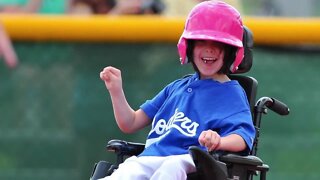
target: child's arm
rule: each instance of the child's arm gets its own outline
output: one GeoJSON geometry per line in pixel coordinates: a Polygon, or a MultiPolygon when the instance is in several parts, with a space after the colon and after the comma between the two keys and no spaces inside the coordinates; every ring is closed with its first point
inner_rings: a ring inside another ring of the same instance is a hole
{"type": "Polygon", "coordinates": [[[132,133],[146,126],[151,122],[146,114],[141,110],[140,109],[136,111],[131,108],[127,101],[122,87],[122,83],[121,72],[120,70],[110,66],[105,68],[104,69],[100,74],[100,78],[104,81],[107,88],[110,94],[114,111],[115,118],[118,125],[121,130],[126,133],[132,133]]]}
{"type": "Polygon", "coordinates": [[[239,135],[235,134],[231,134],[225,137],[220,137],[220,135],[216,132],[211,130],[207,130],[202,132],[199,137],[199,143],[203,146],[207,147],[208,149],[208,151],[219,150],[235,152],[238,152],[243,150],[246,148],[246,144],[243,138],[239,135]]]}

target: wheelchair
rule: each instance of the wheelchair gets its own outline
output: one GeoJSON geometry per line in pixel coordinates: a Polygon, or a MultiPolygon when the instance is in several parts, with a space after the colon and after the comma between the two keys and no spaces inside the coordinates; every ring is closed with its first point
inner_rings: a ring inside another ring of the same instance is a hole
{"type": "MultiPolygon", "coordinates": [[[[289,109],[286,104],[274,98],[268,97],[262,97],[256,101],[257,88],[258,84],[257,80],[252,77],[238,74],[244,73],[249,71],[252,65],[253,57],[252,53],[253,43],[253,37],[251,31],[246,27],[244,27],[243,41],[244,49],[244,59],[235,73],[229,75],[230,79],[238,81],[245,91],[249,102],[253,118],[253,122],[256,132],[256,134],[252,150],[247,155],[227,152],[219,153],[212,152],[210,153],[206,152],[195,146],[189,147],[189,153],[192,157],[196,167],[196,172],[187,175],[187,180],[252,180],[254,176],[259,176],[261,180],[265,180],[269,166],[262,161],[257,155],[262,115],[267,114],[267,110],[269,109],[280,115],[289,115],[289,109]]],[[[94,165],[90,180],[94,180],[111,175],[113,171],[117,169],[118,165],[124,161],[128,157],[135,155],[139,155],[144,149],[144,144],[119,140],[110,140],[107,144],[106,148],[107,150],[116,154],[117,158],[116,162],[112,163],[104,161],[100,161],[94,165]]]]}

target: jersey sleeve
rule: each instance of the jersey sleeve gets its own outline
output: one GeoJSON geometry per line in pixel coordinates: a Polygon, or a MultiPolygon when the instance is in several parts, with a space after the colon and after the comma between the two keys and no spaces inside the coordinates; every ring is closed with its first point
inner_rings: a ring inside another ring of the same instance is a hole
{"type": "Polygon", "coordinates": [[[235,134],[239,135],[243,138],[247,145],[247,151],[250,151],[253,145],[253,143],[255,135],[255,131],[252,120],[251,116],[251,112],[248,110],[243,110],[245,111],[238,112],[230,116],[223,120],[224,121],[220,134],[223,137],[231,134],[235,134]]]}
{"type": "Polygon", "coordinates": [[[229,97],[226,103],[221,105],[227,109],[221,118],[222,118],[218,125],[219,133],[221,137],[227,136],[231,134],[236,134],[241,136],[244,140],[247,145],[246,153],[252,149],[253,143],[255,136],[255,129],[253,124],[252,117],[249,104],[246,96],[244,90],[238,88],[232,89],[227,93],[229,97]]]}
{"type": "Polygon", "coordinates": [[[175,82],[172,82],[159,92],[153,99],[149,100],[148,100],[140,106],[140,107],[146,114],[150,119],[153,119],[155,115],[159,110],[166,100],[169,95],[171,90],[174,85],[175,82]]]}

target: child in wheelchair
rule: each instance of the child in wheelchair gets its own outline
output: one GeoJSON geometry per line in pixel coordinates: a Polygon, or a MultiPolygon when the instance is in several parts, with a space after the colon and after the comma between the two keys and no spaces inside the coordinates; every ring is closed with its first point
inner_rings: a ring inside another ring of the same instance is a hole
{"type": "Polygon", "coordinates": [[[147,137],[145,149],[140,155],[131,157],[125,160],[113,174],[103,179],[138,179],[186,179],[188,173],[196,171],[194,163],[188,151],[190,146],[197,146],[206,151],[216,151],[249,152],[252,148],[255,131],[252,121],[251,113],[246,94],[238,82],[229,79],[228,74],[236,71],[243,58],[243,26],[239,12],[231,6],[223,2],[215,1],[204,1],[193,8],[187,18],[184,30],[178,43],[178,48],[181,64],[191,63],[195,71],[194,74],[174,81],[168,85],[152,99],[147,101],[137,110],[133,110],[127,102],[122,86],[121,70],[111,66],[104,68],[100,75],[108,90],[111,97],[115,118],[120,129],[126,133],[133,133],[151,124],[153,125],[147,137]]]}

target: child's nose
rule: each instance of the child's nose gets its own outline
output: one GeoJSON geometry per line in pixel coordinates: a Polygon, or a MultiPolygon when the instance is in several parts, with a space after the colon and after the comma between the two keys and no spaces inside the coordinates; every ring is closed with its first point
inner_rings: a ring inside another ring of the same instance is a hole
{"type": "Polygon", "coordinates": [[[205,45],[203,46],[206,53],[219,53],[223,49],[221,44],[218,43],[213,41],[207,41],[203,44],[205,45]]]}
{"type": "Polygon", "coordinates": [[[206,48],[206,52],[209,53],[217,53],[219,50],[219,48],[217,47],[210,46],[206,48]]]}
{"type": "Polygon", "coordinates": [[[206,51],[206,53],[211,54],[214,52],[211,48],[207,48],[206,51]]]}

